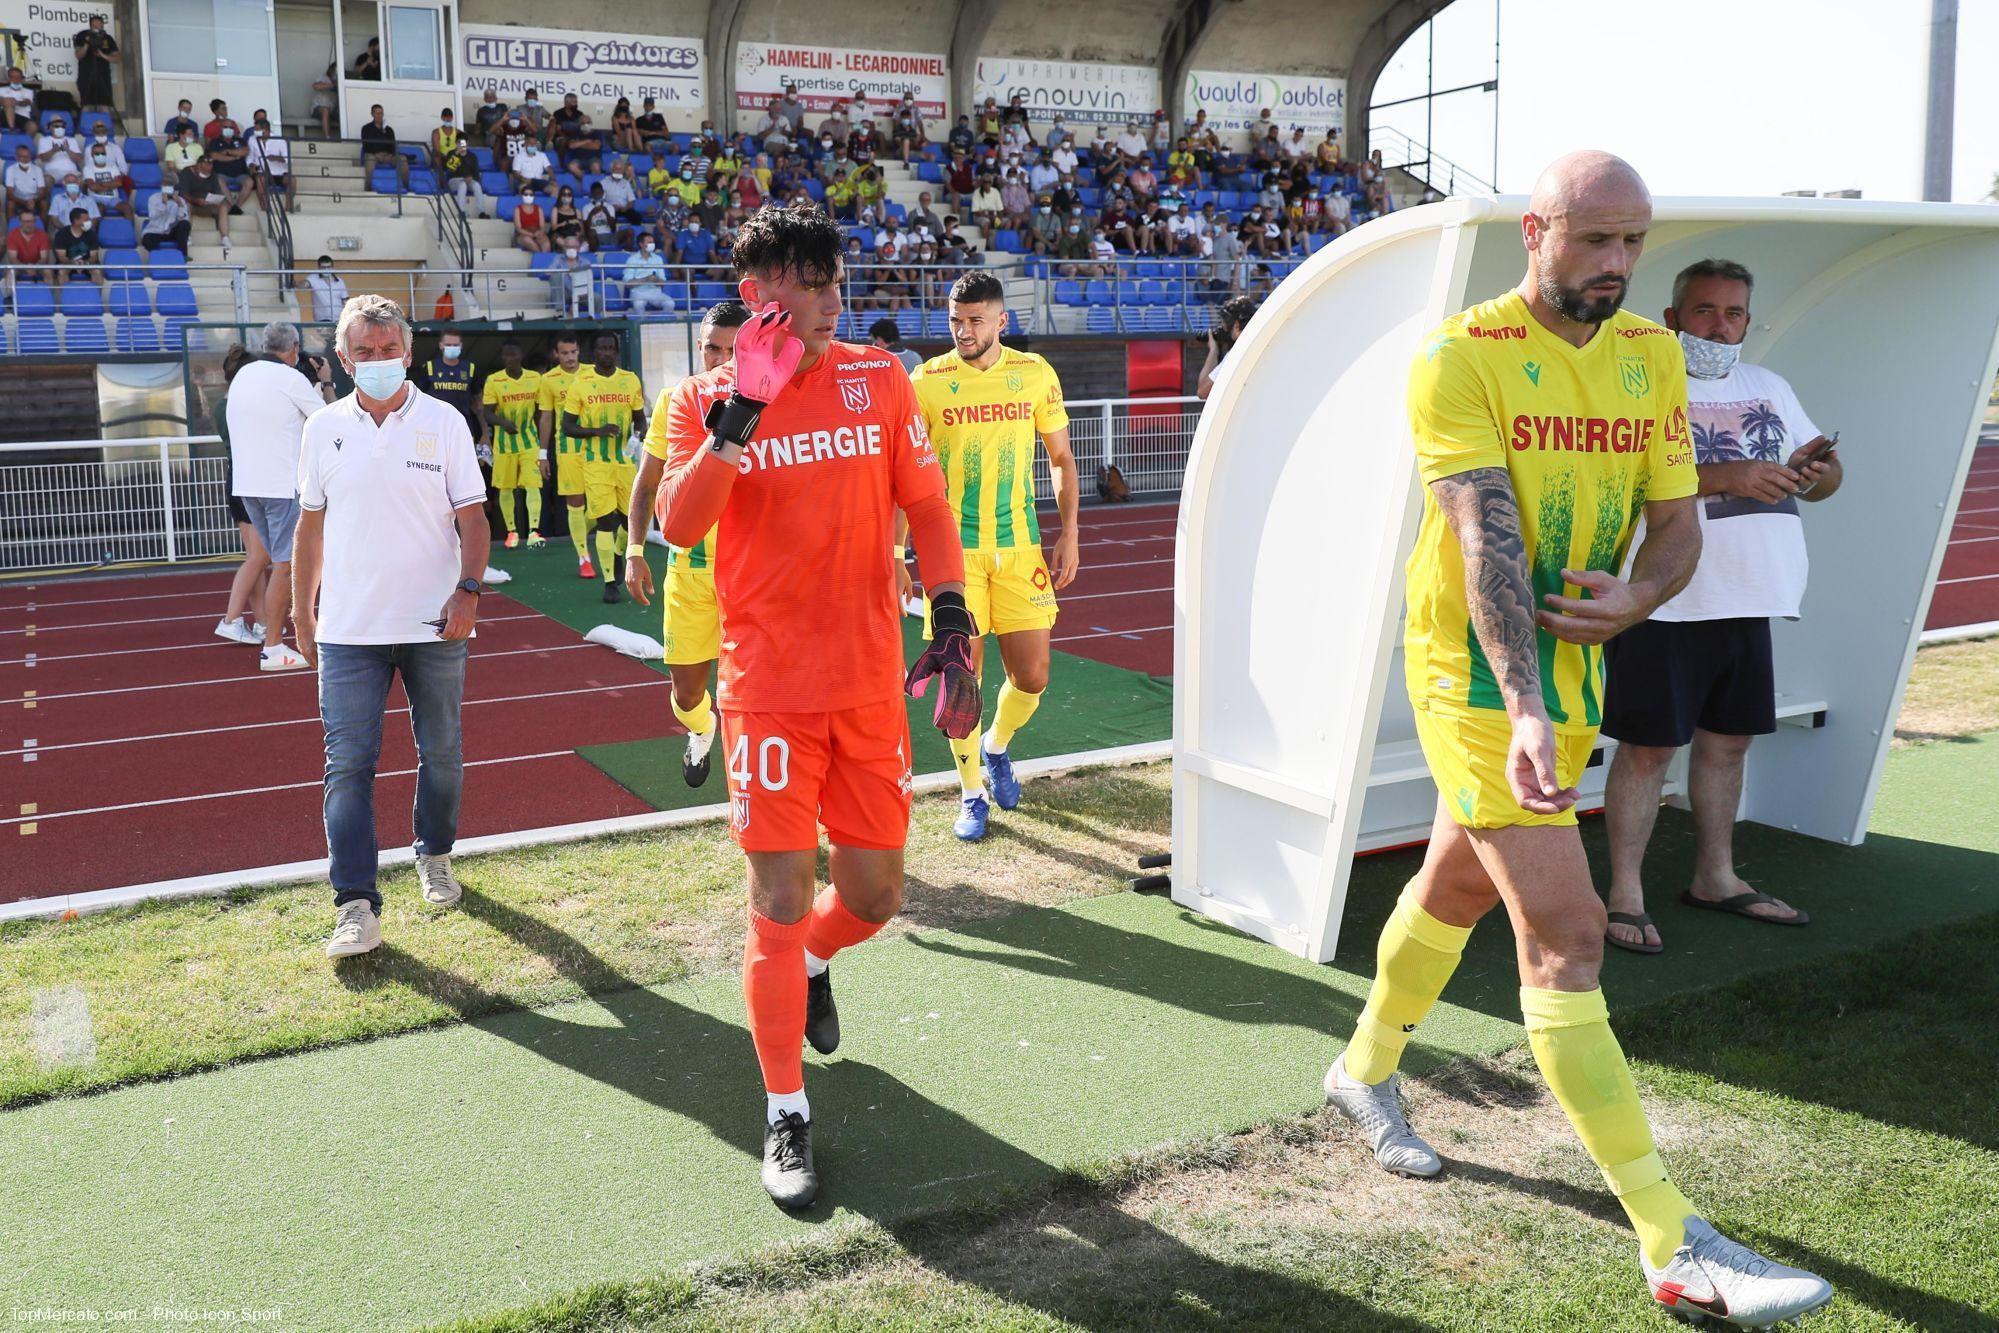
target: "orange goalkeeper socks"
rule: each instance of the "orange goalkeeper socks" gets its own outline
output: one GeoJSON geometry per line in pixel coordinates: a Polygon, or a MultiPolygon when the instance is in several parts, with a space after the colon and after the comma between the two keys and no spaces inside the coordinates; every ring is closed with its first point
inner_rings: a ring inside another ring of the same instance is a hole
{"type": "Polygon", "coordinates": [[[789,924],[776,922],[751,910],[745,950],[743,980],[749,1026],[768,1094],[798,1093],[803,1088],[802,1051],[806,1013],[806,979],[803,952],[811,917],[789,924]]]}
{"type": "Polygon", "coordinates": [[[806,969],[809,976],[825,971],[825,965],[842,949],[864,942],[878,932],[886,922],[868,922],[854,915],[839,897],[835,888],[829,886],[818,894],[812,911],[807,918],[808,927],[803,946],[807,955],[806,969]]]}

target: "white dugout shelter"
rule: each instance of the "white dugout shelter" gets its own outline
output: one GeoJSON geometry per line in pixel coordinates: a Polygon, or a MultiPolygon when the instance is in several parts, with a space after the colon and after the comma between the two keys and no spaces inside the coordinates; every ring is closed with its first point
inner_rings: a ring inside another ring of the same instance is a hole
{"type": "MultiPolygon", "coordinates": [[[[1421,501],[1405,409],[1406,371],[1422,336],[1452,313],[1516,286],[1526,264],[1519,229],[1525,198],[1470,197],[1396,213],[1330,244],[1267,299],[1224,365],[1193,442],[1177,529],[1173,851],[1174,900],[1317,962],[1334,956],[1354,854],[1426,839],[1436,803],[1404,690],[1400,648],[1404,564],[1417,530],[1421,501]]],[[[1657,320],[1680,268],[1707,255],[1744,262],[1757,278],[1744,359],[1782,373],[1825,432],[1839,431],[1847,481],[1837,497],[1804,513],[1812,573],[1801,620],[1773,624],[1780,727],[1749,753],[1742,817],[1848,845],[1861,842],[1999,354],[1999,207],[1788,199],[1661,199],[1625,308],[1657,320]]],[[[1608,739],[1583,778],[1583,809],[1600,807],[1608,739]]]]}

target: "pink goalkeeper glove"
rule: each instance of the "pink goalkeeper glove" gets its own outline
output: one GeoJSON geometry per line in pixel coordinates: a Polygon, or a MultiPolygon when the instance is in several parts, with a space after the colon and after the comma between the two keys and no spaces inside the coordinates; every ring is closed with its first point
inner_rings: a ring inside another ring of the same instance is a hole
{"type": "Polygon", "coordinates": [[[734,349],[735,393],[757,404],[767,404],[774,400],[795,371],[804,353],[803,342],[789,334],[791,315],[773,304],[739,329],[734,349]]]}

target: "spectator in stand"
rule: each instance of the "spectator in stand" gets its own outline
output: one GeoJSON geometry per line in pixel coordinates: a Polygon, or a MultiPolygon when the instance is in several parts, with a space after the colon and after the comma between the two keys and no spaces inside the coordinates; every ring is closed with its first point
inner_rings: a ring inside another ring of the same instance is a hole
{"type": "MultiPolygon", "coordinates": [[[[265,629],[258,667],[267,672],[309,667],[309,661],[283,643],[282,632],[291,607],[290,565],[299,510],[296,493],[300,439],[306,420],[333,398],[330,368],[321,363],[316,393],[297,373],[300,350],[298,329],[287,321],[273,321],[262,330],[263,359],[243,367],[230,387],[232,486],[274,565],[261,616],[265,629]]],[[[305,606],[301,619],[310,621],[310,608],[305,606]]]]}
{"type": "Polygon", "coordinates": [[[183,98],[178,102],[176,114],[167,120],[163,128],[163,135],[170,141],[177,141],[185,131],[192,130],[199,134],[200,125],[192,116],[193,105],[190,99],[183,98]]]}
{"type": "Polygon", "coordinates": [[[629,247],[623,245],[623,236],[617,215],[605,198],[604,181],[593,182],[582,210],[587,244],[585,248],[600,253],[629,247]]]}
{"type": "Polygon", "coordinates": [[[309,291],[312,321],[316,323],[336,323],[349,295],[346,285],[335,271],[334,261],[330,255],[323,254],[318,257],[315,271],[298,280],[300,286],[309,291]]]}
{"type": "Polygon", "coordinates": [[[822,183],[829,184],[837,174],[844,172],[850,175],[856,170],[858,165],[849,154],[845,141],[837,141],[829,151],[822,153],[817,162],[815,170],[822,183]]]}
{"type": "Polygon", "coordinates": [[[105,29],[105,16],[92,13],[85,28],[73,37],[78,102],[85,113],[94,110],[114,112],[112,65],[122,63],[122,55],[116,42],[105,29]]]}
{"type": "Polygon", "coordinates": [[[1205,108],[1199,108],[1193,118],[1186,122],[1184,136],[1195,149],[1214,147],[1215,131],[1205,108]]]}
{"type": "Polygon", "coordinates": [[[1294,126],[1290,136],[1282,141],[1279,150],[1281,161],[1287,165],[1297,162],[1311,162],[1316,160],[1316,147],[1306,138],[1306,132],[1302,126],[1294,126]]]}
{"type": "Polygon", "coordinates": [[[905,220],[908,227],[921,240],[926,239],[934,244],[941,238],[943,231],[942,219],[934,211],[932,194],[928,190],[920,192],[916,208],[909,212],[905,220]]]}
{"type": "Polygon", "coordinates": [[[383,105],[374,103],[370,110],[370,120],[361,127],[360,134],[364,167],[369,168],[368,189],[374,189],[373,168],[392,167],[396,172],[399,192],[407,193],[409,182],[408,160],[397,149],[398,140],[394,129],[385,122],[383,105]]]}
{"type": "Polygon", "coordinates": [[[482,144],[494,149],[498,148],[497,136],[510,111],[508,105],[500,100],[495,88],[488,86],[483,92],[481,101],[474,114],[473,122],[468,128],[469,132],[476,134],[482,144]]]}
{"type": "Polygon", "coordinates": [[[1091,261],[1092,253],[1092,239],[1080,214],[1063,218],[1054,256],[1060,262],[1059,275],[1068,278],[1092,279],[1101,276],[1101,270],[1091,261]]]}
{"type": "Polygon", "coordinates": [[[887,264],[892,264],[900,260],[905,239],[895,218],[883,218],[873,237],[875,254],[878,261],[887,264]]]}
{"type": "Polygon", "coordinates": [[[351,77],[357,80],[380,81],[382,77],[382,68],[380,50],[380,38],[369,38],[364,50],[355,57],[351,77]]]}
{"type": "Polygon", "coordinates": [[[1080,215],[1084,209],[1080,188],[1071,176],[1065,176],[1050,194],[1055,213],[1060,218],[1066,218],[1073,213],[1080,215]]]}
{"type": "Polygon", "coordinates": [[[1216,189],[1238,190],[1242,188],[1246,164],[1233,149],[1225,146],[1214,154],[1212,161],[1213,184],[1216,189]]]}
{"type": "Polygon", "coordinates": [[[672,148],[664,116],[656,110],[656,99],[647,96],[643,99],[641,114],[634,120],[634,125],[646,152],[664,155],[672,148]]]}
{"type": "Polygon", "coordinates": [[[35,158],[51,183],[58,183],[66,177],[79,171],[83,145],[81,137],[70,133],[66,122],[60,115],[51,120],[47,130],[35,139],[35,158]]]}
{"type": "Polygon", "coordinates": [[[234,124],[221,128],[216,140],[208,145],[206,161],[212,165],[217,178],[228,195],[230,215],[240,215],[242,202],[251,196],[253,188],[248,160],[248,149],[234,124]]]}
{"type": "Polygon", "coordinates": [[[49,235],[42,225],[40,215],[34,212],[22,213],[18,226],[7,235],[6,252],[11,271],[10,278],[32,276],[54,288],[60,280],[55,261],[55,252],[49,235]]]}
{"type": "Polygon", "coordinates": [[[1047,156],[1048,165],[1055,170],[1059,178],[1067,178],[1073,175],[1079,165],[1079,159],[1072,141],[1066,139],[1049,149],[1047,156]]]}
{"type": "Polygon", "coordinates": [[[1387,174],[1382,162],[1381,150],[1377,149],[1371,152],[1367,161],[1361,165],[1360,179],[1367,209],[1377,217],[1390,211],[1392,206],[1387,187],[1387,174]]]}
{"type": "Polygon", "coordinates": [[[1162,161],[1172,147],[1175,138],[1170,120],[1165,110],[1156,108],[1147,131],[1149,146],[1152,152],[1162,161]]]}
{"type": "Polygon", "coordinates": [[[190,211],[214,217],[225,260],[232,244],[229,234],[229,218],[232,208],[230,196],[222,180],[215,172],[212,161],[205,157],[181,174],[178,183],[190,211]]]}
{"type": "Polygon", "coordinates": [[[558,239],[554,259],[546,271],[550,277],[553,294],[557,297],[560,309],[572,319],[594,313],[592,298],[591,260],[583,251],[580,240],[572,238],[558,239]]]}
{"type": "Polygon", "coordinates": [[[529,87],[524,90],[523,102],[514,109],[540,143],[546,146],[548,140],[549,118],[548,109],[540,100],[537,88],[529,87]]]}
{"type": "Polygon", "coordinates": [[[40,164],[34,160],[32,148],[25,142],[16,146],[15,161],[8,166],[4,176],[9,215],[42,214],[46,209],[50,194],[49,181],[46,173],[40,164]]]}
{"type": "Polygon", "coordinates": [[[1128,122],[1114,144],[1117,163],[1128,170],[1137,166],[1148,150],[1148,141],[1141,131],[1137,122],[1128,122]]]}
{"type": "Polygon", "coordinates": [[[850,154],[856,161],[865,163],[880,155],[882,145],[880,137],[876,131],[872,118],[864,118],[848,139],[847,146],[850,154]]]}
{"type": "Polygon", "coordinates": [[[947,132],[946,143],[948,150],[959,151],[969,154],[977,142],[972,129],[969,115],[961,113],[957,118],[954,127],[947,132]]]}
{"type": "Polygon", "coordinates": [[[784,117],[792,131],[797,134],[803,134],[807,112],[796,83],[786,83],[782,99],[777,104],[777,108],[784,117]]]}
{"type": "Polygon", "coordinates": [[[459,134],[449,142],[449,146],[437,156],[437,174],[463,214],[486,218],[492,216],[491,205],[484,191],[477,158],[465,135],[459,134]]]}
{"type": "Polygon", "coordinates": [[[1202,255],[1207,237],[1207,230],[1202,218],[1187,211],[1176,211],[1170,218],[1167,229],[1167,253],[1180,257],[1197,258],[1202,255]]]}
{"type": "Polygon", "coordinates": [[[67,227],[67,220],[72,212],[81,208],[93,226],[101,215],[96,203],[83,191],[80,177],[73,172],[51,194],[50,211],[46,221],[53,239],[67,227]]]}
{"type": "Polygon", "coordinates": [[[1000,221],[1005,209],[1003,197],[991,173],[980,173],[976,187],[971,196],[970,209],[976,224],[988,238],[1001,225],[1000,221]]]}
{"type": "Polygon", "coordinates": [[[774,134],[784,146],[788,146],[794,125],[783,109],[783,99],[781,95],[772,95],[757,122],[754,132],[760,140],[767,142],[774,134]]]}
{"type": "MultiPolygon", "coordinates": [[[[234,575],[224,615],[213,631],[217,637],[248,645],[262,646],[265,626],[254,619],[253,608],[262,606],[267,595],[270,558],[239,496],[234,493],[233,474],[229,478],[228,510],[235,522],[246,556],[234,575]]],[[[233,345],[223,358],[224,392],[211,409],[211,418],[227,452],[230,447],[230,432],[227,417],[227,393],[241,369],[255,359],[241,343],[233,345]]],[[[233,472],[228,454],[224,454],[225,468],[233,472]]]]}
{"type": "Polygon", "coordinates": [[[683,177],[690,177],[698,187],[705,187],[712,165],[710,142],[703,137],[697,136],[692,140],[686,153],[682,154],[681,165],[683,177]]]}
{"type": "Polygon", "coordinates": [[[854,181],[856,207],[857,213],[864,208],[872,209],[877,217],[881,215],[882,205],[886,196],[886,186],[878,167],[870,163],[862,166],[854,181]]]}
{"type": "Polygon", "coordinates": [[[978,111],[973,127],[976,141],[990,148],[996,148],[1002,140],[1004,129],[1004,119],[993,97],[988,96],[978,111]]]}
{"type": "MultiPolygon", "coordinates": [[[[1059,112],[1054,115],[1050,127],[1042,141],[1044,151],[1051,153],[1058,149],[1068,149],[1073,159],[1075,144],[1075,136],[1065,123],[1063,116],[1059,112]]],[[[1072,170],[1073,166],[1065,169],[1072,170]]]]}
{"type": "Polygon", "coordinates": [[[738,141],[739,136],[723,146],[711,164],[707,185],[713,188],[721,195],[725,196],[744,167],[744,151],[738,141]]]}
{"type": "Polygon", "coordinates": [[[872,271],[860,237],[850,234],[846,242],[843,271],[844,275],[843,305],[849,310],[858,311],[868,308],[872,299],[869,280],[872,271]]]}
{"type": "Polygon", "coordinates": [[[1262,137],[1253,144],[1249,157],[1250,167],[1260,174],[1275,170],[1283,164],[1283,147],[1278,125],[1270,124],[1262,137]]]}
{"type": "Polygon", "coordinates": [[[675,247],[682,264],[692,266],[696,270],[691,276],[700,281],[712,276],[706,268],[712,262],[715,248],[715,237],[698,215],[691,215],[675,239],[675,247]]]}
{"type": "Polygon", "coordinates": [[[585,231],[582,212],[576,204],[573,189],[562,185],[558,190],[554,206],[550,214],[549,233],[552,245],[558,250],[574,245],[580,248],[584,241],[585,231]]]}
{"type": "Polygon", "coordinates": [[[1114,250],[1130,253],[1137,251],[1138,242],[1127,207],[1122,200],[1109,200],[1098,217],[1097,224],[1098,232],[1112,243],[1114,250]]]}
{"type": "Polygon", "coordinates": [[[236,130],[240,138],[241,126],[229,114],[226,101],[218,98],[210,100],[211,119],[202,126],[202,136],[205,147],[212,147],[225,128],[236,130]]]}
{"type": "Polygon", "coordinates": [[[1177,140],[1173,150],[1166,158],[1167,180],[1189,190],[1201,189],[1201,178],[1190,136],[1182,136],[1177,140]]]}
{"type": "Polygon", "coordinates": [[[678,175],[671,188],[673,196],[677,198],[690,209],[699,204],[703,193],[703,186],[696,177],[694,166],[684,157],[679,168],[678,175]]]}
{"type": "Polygon", "coordinates": [[[1007,120],[1002,129],[1001,151],[1017,156],[1034,144],[1028,122],[1024,119],[1007,120]]]}
{"type": "Polygon", "coordinates": [[[333,122],[337,105],[337,64],[329,63],[324,73],[311,84],[311,97],[310,110],[321,126],[323,139],[330,140],[334,138],[333,122]]]}
{"type": "Polygon", "coordinates": [[[677,237],[693,214],[683,199],[677,194],[670,194],[663,201],[654,222],[654,234],[659,239],[661,252],[669,263],[681,263],[677,250],[677,237]]]}
{"type": "Polygon", "coordinates": [[[648,233],[638,237],[638,248],[625,265],[622,274],[626,298],[634,314],[642,319],[653,313],[673,314],[674,304],[665,287],[667,272],[665,264],[658,251],[654,237],[648,233]]]}
{"type": "Polygon", "coordinates": [[[255,119],[247,155],[251,181],[262,206],[267,206],[271,194],[283,194],[287,212],[296,212],[296,178],[290,166],[290,144],[268,118],[260,113],[255,119]]]}
{"type": "Polygon", "coordinates": [[[632,111],[629,98],[620,96],[614,105],[610,120],[610,137],[613,151],[625,154],[643,153],[645,149],[642,135],[637,126],[636,118],[632,111]]]}
{"type": "Polygon", "coordinates": [[[693,214],[699,217],[707,229],[712,233],[716,233],[726,210],[726,205],[717,191],[711,187],[704,190],[701,199],[692,209],[693,214]]]}
{"type": "Polygon", "coordinates": [[[674,197],[673,184],[677,173],[668,165],[667,154],[664,150],[655,150],[652,154],[652,162],[646,173],[644,183],[647,194],[663,204],[668,197],[674,197]]]}
{"type": "Polygon", "coordinates": [[[910,160],[910,154],[926,145],[926,125],[912,93],[905,92],[902,102],[895,110],[891,124],[891,139],[896,160],[906,163],[910,160]]]}
{"type": "Polygon", "coordinates": [[[1237,296],[1223,303],[1217,311],[1207,338],[1207,356],[1197,378],[1197,396],[1205,401],[1212,391],[1214,374],[1233,347],[1257,309],[1258,302],[1252,297],[1237,296]]]}
{"type": "Polygon", "coordinates": [[[971,159],[965,152],[954,148],[951,159],[944,170],[944,183],[952,206],[962,211],[969,211],[971,207],[971,197],[978,187],[978,177],[971,159]]]}
{"type": "Polygon", "coordinates": [[[1209,258],[1213,261],[1208,273],[1208,283],[1210,291],[1239,291],[1246,285],[1248,249],[1246,239],[1248,228],[1223,219],[1211,242],[1209,258]]]}
{"type": "Polygon", "coordinates": [[[1125,184],[1129,187],[1132,203],[1142,210],[1156,199],[1159,187],[1158,177],[1153,168],[1152,154],[1148,153],[1141,156],[1139,163],[1125,176],[1125,184]]]}
{"type": "Polygon", "coordinates": [[[1091,258],[1096,268],[1096,274],[1103,276],[1115,276],[1119,270],[1117,248],[1101,226],[1094,230],[1091,242],[1091,258]]]}
{"type": "Polygon", "coordinates": [[[621,247],[627,247],[641,221],[638,209],[638,188],[629,162],[621,156],[612,163],[611,171],[600,184],[603,202],[609,209],[616,225],[621,247]]]}
{"type": "Polygon", "coordinates": [[[551,139],[560,160],[580,171],[592,174],[602,172],[601,160],[604,144],[602,135],[595,129],[592,118],[580,108],[576,93],[565,94],[563,105],[552,116],[551,139]]]}
{"type": "Polygon", "coordinates": [[[771,159],[768,154],[758,153],[750,168],[738,176],[736,186],[742,205],[752,212],[763,206],[769,195],[770,182],[772,178],[771,159]]]}
{"type": "Polygon", "coordinates": [[[1027,183],[1031,192],[1037,195],[1049,192],[1059,183],[1062,174],[1048,157],[1031,146],[1027,151],[1028,166],[1027,183]]]}
{"type": "Polygon", "coordinates": [[[534,185],[530,183],[522,188],[520,200],[515,209],[513,242],[516,247],[530,253],[548,253],[551,249],[546,212],[538,201],[534,185]]]}
{"type": "Polygon", "coordinates": [[[0,86],[0,130],[12,133],[31,132],[36,122],[35,109],[36,91],[26,83],[24,70],[16,66],[8,68],[6,84],[0,86]]]}
{"type": "Polygon", "coordinates": [[[1273,174],[1266,174],[1254,204],[1261,208],[1266,215],[1273,215],[1281,210],[1285,201],[1284,194],[1278,183],[1278,178],[1273,174]]]}
{"type": "Polygon", "coordinates": [[[1057,249],[1062,233],[1063,219],[1054,209],[1052,196],[1044,194],[1037,197],[1033,214],[1029,223],[1028,237],[1032,253],[1037,256],[1052,256],[1057,249]]]}
{"type": "Polygon", "coordinates": [[[540,144],[530,137],[523,141],[520,151],[513,155],[509,163],[510,179],[515,191],[524,194],[532,190],[546,189],[554,173],[554,164],[540,144]]]}
{"type": "Polygon", "coordinates": [[[959,232],[959,220],[955,215],[947,214],[944,218],[944,232],[939,242],[939,262],[952,265],[977,265],[983,261],[968,238],[959,232]]]}
{"type": "Polygon", "coordinates": [[[1337,128],[1328,127],[1323,138],[1314,149],[1314,159],[1316,170],[1323,174],[1336,174],[1340,171],[1341,161],[1337,128]]]}
{"type": "Polygon", "coordinates": [[[1271,108],[1265,107],[1260,109],[1258,118],[1247,127],[1245,149],[1253,152],[1259,144],[1277,133],[1278,127],[1271,108]]]}
{"type": "Polygon", "coordinates": [[[1341,235],[1352,228],[1351,215],[1352,200],[1344,190],[1335,189],[1324,199],[1327,222],[1326,229],[1334,236],[1341,235]]]}
{"type": "Polygon", "coordinates": [[[495,170],[512,175],[514,159],[524,154],[530,145],[540,147],[533,128],[517,107],[509,110],[489,140],[492,150],[495,170]]]}
{"type": "Polygon", "coordinates": [[[1001,188],[1003,213],[1002,226],[1017,231],[1026,231],[1032,218],[1034,202],[1024,177],[1017,169],[1010,169],[1001,188]]]}
{"type": "Polygon", "coordinates": [[[826,140],[830,139],[836,144],[844,144],[852,132],[854,127],[844,104],[836,103],[819,126],[818,135],[824,149],[826,140]]]}
{"type": "Polygon", "coordinates": [[[118,213],[137,226],[137,217],[130,195],[129,167],[119,146],[105,135],[97,134],[86,149],[81,178],[84,190],[98,214],[118,213]]]}
{"type": "Polygon", "coordinates": [[[191,216],[186,200],[180,196],[176,183],[170,179],[162,184],[148,204],[147,216],[140,233],[140,243],[150,254],[163,247],[171,246],[185,254],[190,242],[191,216]]]}

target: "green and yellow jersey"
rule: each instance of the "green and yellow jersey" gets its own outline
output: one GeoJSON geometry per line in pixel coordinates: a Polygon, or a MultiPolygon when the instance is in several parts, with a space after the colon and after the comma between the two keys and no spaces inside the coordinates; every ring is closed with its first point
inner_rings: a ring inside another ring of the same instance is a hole
{"type": "Polygon", "coordinates": [[[552,412],[551,431],[554,437],[552,451],[558,455],[581,452],[583,444],[581,440],[571,440],[564,429],[563,414],[569,388],[578,372],[563,370],[558,364],[540,373],[540,387],[536,406],[539,411],[552,412]]]}
{"type": "Polygon", "coordinates": [[[576,415],[583,427],[617,426],[620,432],[614,437],[586,437],[574,442],[582,449],[586,462],[621,463],[625,461],[625,445],[630,433],[633,414],[645,408],[641,382],[634,372],[622,368],[607,376],[599,375],[594,366],[582,365],[569,383],[562,410],[576,415]]]}
{"type": "MultiPolygon", "coordinates": [[[[711,528],[698,544],[689,548],[669,546],[668,567],[711,572],[714,567],[716,530],[711,528]]],[[[670,457],[667,436],[667,414],[672,392],[670,388],[660,394],[648,419],[648,428],[643,443],[646,452],[664,462],[670,457]]]]}
{"type": "Polygon", "coordinates": [[[1007,348],[992,367],[982,371],[968,365],[955,350],[922,363],[911,375],[934,448],[944,470],[948,500],[960,518],[962,543],[966,552],[993,552],[1040,545],[1034,482],[1035,436],[1066,428],[1069,423],[1059,379],[1044,357],[1007,348]]]}
{"type": "Polygon", "coordinates": [[[541,394],[542,375],[530,370],[523,370],[517,379],[504,370],[489,375],[485,382],[482,400],[488,411],[495,455],[537,451],[538,447],[537,412],[541,394]]]}
{"type": "MultiPolygon", "coordinates": [[[[1587,595],[1562,579],[1562,569],[1618,572],[1643,504],[1695,495],[1697,483],[1689,432],[1684,361],[1678,341],[1663,327],[1628,312],[1617,313],[1580,349],[1541,327],[1516,291],[1454,316],[1423,341],[1410,373],[1407,406],[1425,494],[1421,526],[1407,566],[1406,681],[1412,702],[1442,711],[1504,710],[1504,700],[1469,617],[1462,550],[1427,485],[1473,469],[1505,468],[1514,490],[1536,606],[1549,594],[1587,595]]],[[[1562,642],[1537,626],[1542,697],[1557,730],[1593,731],[1600,725],[1603,693],[1602,648],[1562,642]]]]}

